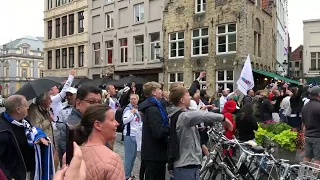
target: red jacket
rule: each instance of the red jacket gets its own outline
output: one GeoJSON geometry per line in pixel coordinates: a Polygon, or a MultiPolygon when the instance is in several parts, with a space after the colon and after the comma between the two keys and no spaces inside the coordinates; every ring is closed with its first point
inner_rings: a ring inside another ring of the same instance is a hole
{"type": "Polygon", "coordinates": [[[225,129],[226,131],[225,135],[228,139],[232,139],[233,137],[234,134],[235,136],[236,125],[234,121],[232,113],[236,110],[236,102],[232,100],[230,100],[225,103],[224,108],[222,112],[225,118],[229,119],[231,122],[233,126],[233,131],[229,131],[226,127],[225,129]]]}

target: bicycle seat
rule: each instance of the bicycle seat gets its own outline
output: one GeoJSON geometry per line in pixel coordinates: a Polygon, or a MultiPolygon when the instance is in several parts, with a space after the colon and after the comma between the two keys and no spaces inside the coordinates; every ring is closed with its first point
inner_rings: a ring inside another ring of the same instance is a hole
{"type": "Polygon", "coordinates": [[[254,147],[250,147],[250,151],[251,150],[255,153],[264,153],[265,152],[265,148],[264,148],[261,146],[252,146],[254,147]]]}

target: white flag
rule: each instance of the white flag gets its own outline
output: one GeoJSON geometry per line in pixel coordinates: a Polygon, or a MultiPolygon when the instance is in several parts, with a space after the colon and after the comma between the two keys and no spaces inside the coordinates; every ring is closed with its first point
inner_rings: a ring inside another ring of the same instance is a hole
{"type": "Polygon", "coordinates": [[[254,86],[254,80],[252,70],[250,58],[249,54],[245,62],[245,63],[241,72],[241,74],[237,82],[237,89],[241,91],[244,95],[247,95],[247,91],[253,88],[254,86]]]}

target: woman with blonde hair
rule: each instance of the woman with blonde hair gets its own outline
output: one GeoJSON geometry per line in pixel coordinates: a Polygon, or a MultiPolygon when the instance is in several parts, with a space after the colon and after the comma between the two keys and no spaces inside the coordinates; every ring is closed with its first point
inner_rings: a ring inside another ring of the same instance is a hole
{"type": "Polygon", "coordinates": [[[80,124],[76,127],[75,132],[75,139],[76,143],[80,145],[83,154],[83,158],[86,164],[86,180],[123,180],[125,179],[123,167],[123,164],[119,155],[115,153],[105,146],[106,143],[116,138],[116,131],[118,124],[114,117],[114,111],[108,106],[104,104],[95,105],[89,106],[83,115],[80,124]]]}

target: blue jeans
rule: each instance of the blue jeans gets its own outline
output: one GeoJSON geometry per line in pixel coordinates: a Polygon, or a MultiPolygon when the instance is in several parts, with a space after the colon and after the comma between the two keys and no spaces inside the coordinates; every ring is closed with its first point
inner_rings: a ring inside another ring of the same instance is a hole
{"type": "Polygon", "coordinates": [[[137,154],[137,148],[136,137],[130,136],[124,136],[124,141],[125,159],[125,171],[126,179],[130,178],[131,174],[134,164],[137,154]]]}
{"type": "Polygon", "coordinates": [[[173,179],[176,180],[199,180],[200,178],[200,174],[199,176],[200,171],[198,167],[183,167],[181,168],[174,168],[173,173],[173,177],[174,175],[173,179]]]}

